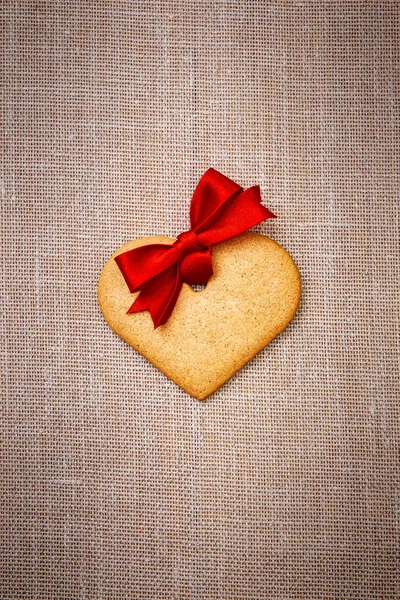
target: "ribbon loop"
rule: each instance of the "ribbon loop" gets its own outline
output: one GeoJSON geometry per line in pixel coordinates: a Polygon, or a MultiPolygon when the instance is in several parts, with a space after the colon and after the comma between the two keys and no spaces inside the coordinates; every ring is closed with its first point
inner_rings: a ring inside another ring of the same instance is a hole
{"type": "Polygon", "coordinates": [[[274,214],[261,204],[260,192],[257,186],[244,190],[234,182],[214,169],[209,169],[202,177],[193,195],[191,206],[191,229],[178,235],[173,245],[151,244],[133,249],[116,256],[115,260],[131,292],[141,291],[127,313],[149,310],[155,328],[166,323],[170,316],[178,299],[183,282],[191,284],[208,282],[213,273],[210,246],[233,237],[269,218],[275,218],[274,214]]]}

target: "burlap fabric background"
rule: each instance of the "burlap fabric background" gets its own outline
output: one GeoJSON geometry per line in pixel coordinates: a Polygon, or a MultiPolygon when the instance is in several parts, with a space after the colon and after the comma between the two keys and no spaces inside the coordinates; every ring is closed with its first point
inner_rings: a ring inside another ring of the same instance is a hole
{"type": "Polygon", "coordinates": [[[396,188],[398,169],[398,3],[214,1],[82,2],[66,1],[4,2],[4,123],[2,315],[3,355],[1,599],[302,599],[393,599],[399,597],[396,556],[398,512],[398,335],[399,269],[396,188]],[[97,304],[96,285],[103,264],[113,251],[132,238],[159,233],[172,236],[187,229],[189,201],[198,179],[211,165],[244,186],[260,183],[265,204],[280,217],[257,228],[285,246],[297,261],[305,284],[301,308],[290,328],[204,404],[189,397],[125,344],[105,324],[97,304]]]}

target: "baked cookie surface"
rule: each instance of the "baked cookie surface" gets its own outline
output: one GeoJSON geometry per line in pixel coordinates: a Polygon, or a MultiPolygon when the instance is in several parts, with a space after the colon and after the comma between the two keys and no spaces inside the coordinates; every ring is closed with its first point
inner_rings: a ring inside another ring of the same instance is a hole
{"type": "Polygon", "coordinates": [[[155,329],[148,311],[126,314],[138,294],[131,294],[114,259],[117,255],[140,246],[150,244],[172,244],[174,240],[166,237],[156,236],[134,240],[117,250],[105,265],[99,279],[98,296],[100,307],[107,322],[118,335],[194,398],[202,400],[215,391],[279,334],[293,318],[299,305],[301,293],[301,279],[296,265],[288,252],[276,242],[262,235],[251,232],[247,232],[215,245],[211,250],[214,273],[203,291],[195,292],[189,285],[184,284],[172,314],[167,323],[155,329]]]}

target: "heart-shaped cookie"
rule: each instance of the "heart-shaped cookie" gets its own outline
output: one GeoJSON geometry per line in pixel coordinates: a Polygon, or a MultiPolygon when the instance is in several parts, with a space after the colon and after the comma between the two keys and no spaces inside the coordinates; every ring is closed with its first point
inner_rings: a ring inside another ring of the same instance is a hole
{"type": "Polygon", "coordinates": [[[135,240],[120,248],[106,263],[100,277],[98,291],[99,304],[107,322],[116,333],[188,393],[199,400],[204,399],[216,390],[279,334],[288,324],[295,314],[299,304],[301,292],[301,281],[297,267],[289,253],[277,243],[262,235],[249,232],[212,246],[212,255],[214,273],[204,290],[196,293],[189,285],[184,284],[172,314],[167,323],[155,329],[148,311],[126,314],[137,294],[130,293],[114,258],[123,252],[148,244],[171,244],[174,240],[159,236],[135,240]]]}

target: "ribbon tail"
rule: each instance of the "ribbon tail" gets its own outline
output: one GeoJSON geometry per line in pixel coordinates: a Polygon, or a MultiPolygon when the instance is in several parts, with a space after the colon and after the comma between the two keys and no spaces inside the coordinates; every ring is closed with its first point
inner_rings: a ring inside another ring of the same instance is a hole
{"type": "Polygon", "coordinates": [[[153,321],[155,329],[161,325],[165,324],[171,315],[176,303],[182,286],[178,265],[174,265],[153,279],[151,284],[142,290],[127,313],[133,313],[148,310],[153,321]]]}

